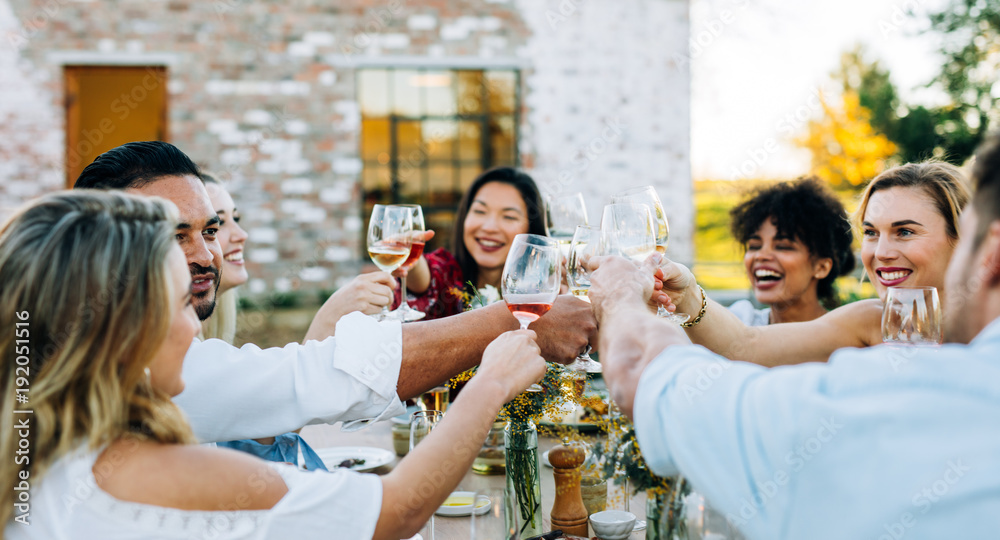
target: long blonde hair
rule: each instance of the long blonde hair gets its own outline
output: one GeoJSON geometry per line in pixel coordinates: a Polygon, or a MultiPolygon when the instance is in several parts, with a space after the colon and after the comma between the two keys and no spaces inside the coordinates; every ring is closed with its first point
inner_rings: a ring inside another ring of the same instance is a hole
{"type": "Polygon", "coordinates": [[[218,296],[212,315],[201,323],[202,330],[198,336],[202,339],[221,339],[230,344],[234,343],[237,326],[238,298],[237,288],[235,287],[218,296]]]}
{"type": "Polygon", "coordinates": [[[53,462],[82,444],[93,450],[126,436],[166,443],[195,442],[189,426],[168,395],[151,387],[145,369],[166,337],[172,317],[171,287],[166,260],[174,242],[176,211],[164,201],[113,192],[79,190],[48,195],[28,204],[0,227],[0,327],[10,330],[0,334],[2,417],[28,420],[30,426],[26,459],[15,461],[15,449],[25,447],[15,429],[0,429],[0,455],[6,456],[0,467],[0,525],[11,520],[19,474],[26,474],[36,484],[53,462]],[[27,404],[16,399],[19,393],[28,396],[27,404]],[[13,413],[18,409],[32,411],[29,415],[13,413]],[[27,330],[16,337],[14,328],[27,330]]]}

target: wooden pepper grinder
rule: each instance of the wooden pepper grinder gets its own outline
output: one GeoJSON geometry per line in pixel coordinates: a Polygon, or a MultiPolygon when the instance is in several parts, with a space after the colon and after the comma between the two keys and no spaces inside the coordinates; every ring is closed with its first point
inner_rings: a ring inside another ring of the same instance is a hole
{"type": "Polygon", "coordinates": [[[555,447],[549,452],[549,461],[553,465],[555,486],[555,498],[551,514],[551,522],[553,530],[560,529],[566,534],[583,537],[588,537],[588,524],[589,516],[583,502],[581,490],[581,473],[580,468],[585,460],[585,453],[583,448],[571,446],[564,439],[563,443],[555,447]]]}

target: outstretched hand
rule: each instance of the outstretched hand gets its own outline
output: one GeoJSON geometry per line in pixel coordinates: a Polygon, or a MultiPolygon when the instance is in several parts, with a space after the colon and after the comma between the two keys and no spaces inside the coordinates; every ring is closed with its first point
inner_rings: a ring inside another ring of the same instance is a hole
{"type": "Polygon", "coordinates": [[[506,401],[510,401],[532,384],[540,381],[546,372],[546,365],[537,342],[537,334],[530,330],[519,330],[503,333],[485,349],[476,378],[483,377],[502,385],[507,396],[506,401]]]}

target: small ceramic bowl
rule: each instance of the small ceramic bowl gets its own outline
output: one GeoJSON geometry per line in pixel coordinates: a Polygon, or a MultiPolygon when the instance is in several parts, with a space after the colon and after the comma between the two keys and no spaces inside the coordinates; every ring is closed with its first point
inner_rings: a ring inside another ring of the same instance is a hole
{"type": "Polygon", "coordinates": [[[636,521],[636,516],[629,512],[611,510],[594,513],[590,517],[590,523],[596,535],[603,540],[626,540],[632,531],[636,521]]]}

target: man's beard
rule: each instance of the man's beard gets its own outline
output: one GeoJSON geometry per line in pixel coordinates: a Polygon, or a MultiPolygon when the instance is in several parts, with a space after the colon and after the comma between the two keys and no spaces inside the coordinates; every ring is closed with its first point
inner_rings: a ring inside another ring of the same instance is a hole
{"type": "Polygon", "coordinates": [[[219,287],[221,284],[220,272],[214,266],[206,267],[190,263],[191,275],[212,274],[214,278],[215,287],[211,290],[192,295],[192,302],[199,320],[203,321],[209,318],[214,311],[219,287]]]}

